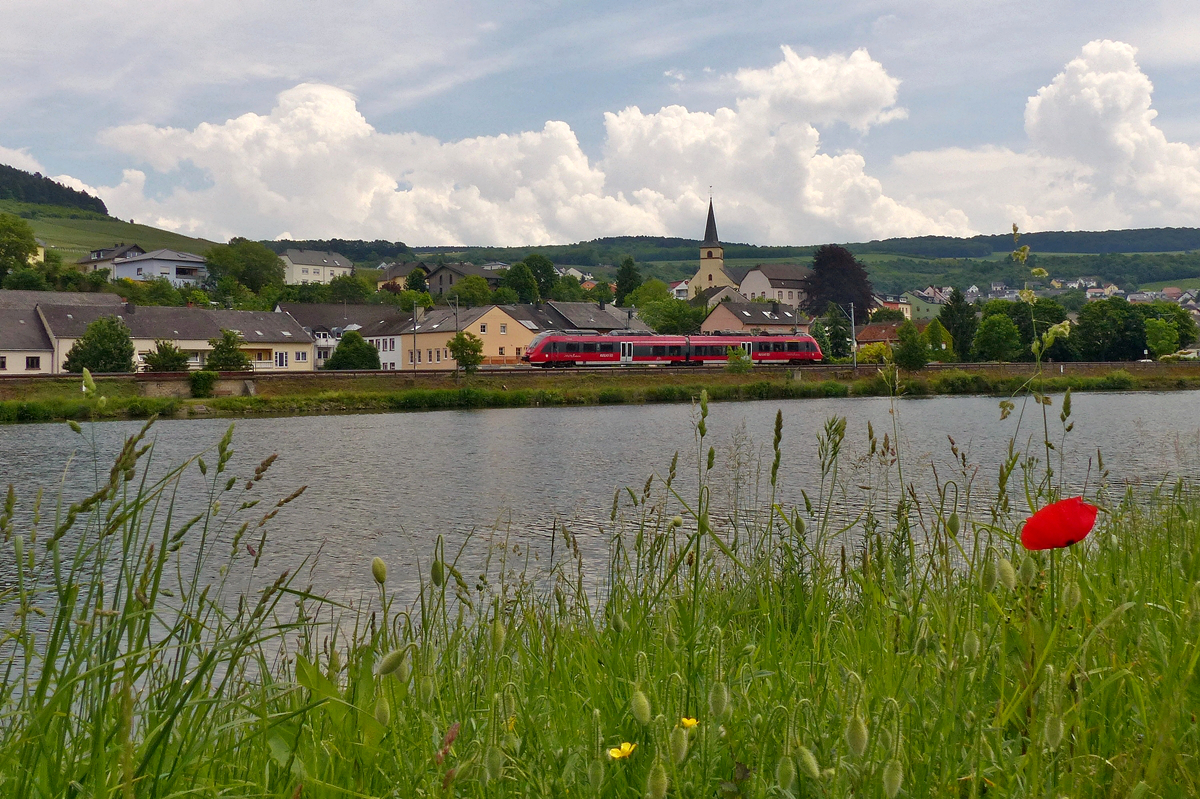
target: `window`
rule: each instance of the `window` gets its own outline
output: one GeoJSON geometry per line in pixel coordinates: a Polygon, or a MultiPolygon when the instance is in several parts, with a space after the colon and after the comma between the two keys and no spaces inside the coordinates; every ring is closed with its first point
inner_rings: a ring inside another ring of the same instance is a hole
{"type": "Polygon", "coordinates": [[[782,300],[784,295],[782,290],[778,291],[778,299],[782,300]]]}
{"type": "Polygon", "coordinates": [[[408,362],[413,365],[414,359],[413,350],[408,350],[408,362]]]}
{"type": "Polygon", "coordinates": [[[708,282],[712,282],[713,280],[713,275],[710,273],[708,276],[708,282]]]}
{"type": "Polygon", "coordinates": [[[599,346],[599,353],[614,353],[614,345],[611,343],[600,343],[599,346]]]}
{"type": "Polygon", "coordinates": [[[498,355],[502,357],[505,356],[505,348],[502,346],[498,348],[498,355]]]}
{"type": "Polygon", "coordinates": [[[521,348],[516,346],[515,351],[515,355],[519,357],[521,354],[521,348]]]}
{"type": "Polygon", "coordinates": [[[422,363],[422,354],[420,350],[416,350],[416,363],[418,364],[422,363]]]}
{"type": "Polygon", "coordinates": [[[307,362],[308,358],[307,357],[308,353],[305,351],[295,351],[295,361],[298,363],[303,363],[307,362]]]}
{"type": "Polygon", "coordinates": [[[479,330],[481,334],[486,334],[487,332],[487,324],[482,322],[479,326],[479,330]]]}
{"type": "Polygon", "coordinates": [[[787,344],[787,352],[800,352],[800,342],[794,341],[788,341],[787,344]]]}
{"type": "Polygon", "coordinates": [[[437,349],[439,350],[435,350],[436,362],[440,363],[442,359],[442,349],[437,349]]]}
{"type": "Polygon", "coordinates": [[[395,339],[389,339],[389,351],[394,351],[395,349],[395,339]]]}
{"type": "Polygon", "coordinates": [[[286,368],[288,365],[288,355],[286,351],[277,351],[275,354],[275,365],[279,368],[286,368]]]}
{"type": "Polygon", "coordinates": [[[504,336],[507,332],[507,324],[502,322],[499,326],[499,333],[504,336]]]}
{"type": "Polygon", "coordinates": [[[565,352],[570,353],[578,353],[580,350],[580,345],[577,343],[573,343],[569,342],[565,344],[565,352]]]}
{"type": "Polygon", "coordinates": [[[7,360],[6,356],[0,356],[0,371],[7,370],[7,360]]]}
{"type": "Polygon", "coordinates": [[[582,347],[582,351],[586,353],[593,353],[597,352],[597,344],[594,342],[585,342],[582,347]]]}
{"type": "Polygon", "coordinates": [[[793,292],[788,290],[787,297],[789,300],[793,299],[793,292]]]}
{"type": "Polygon", "coordinates": [[[265,360],[264,356],[264,352],[259,351],[255,353],[255,360],[257,361],[261,361],[265,360]]]}
{"type": "Polygon", "coordinates": [[[652,348],[652,356],[664,356],[666,353],[666,347],[661,345],[653,345],[652,348]]]}
{"type": "Polygon", "coordinates": [[[708,250],[707,252],[707,256],[708,258],[712,258],[713,256],[713,252],[712,250],[708,250]]]}
{"type": "Polygon", "coordinates": [[[443,358],[449,359],[450,355],[449,357],[448,349],[443,349],[443,358]]]}
{"type": "Polygon", "coordinates": [[[136,272],[137,275],[141,276],[143,273],[143,268],[141,267],[137,267],[136,272]]]}
{"type": "Polygon", "coordinates": [[[426,362],[429,363],[433,363],[433,350],[428,350],[427,353],[427,357],[426,362]]]}
{"type": "Polygon", "coordinates": [[[302,274],[306,275],[310,273],[309,272],[308,268],[302,268],[302,274]]]}

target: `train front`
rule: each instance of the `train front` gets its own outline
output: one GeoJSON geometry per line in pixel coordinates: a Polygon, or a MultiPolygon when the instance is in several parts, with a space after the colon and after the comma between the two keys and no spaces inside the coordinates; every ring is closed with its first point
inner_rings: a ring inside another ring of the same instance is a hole
{"type": "Polygon", "coordinates": [[[546,341],[555,331],[543,331],[535,336],[531,341],[520,358],[523,362],[536,365],[540,364],[544,364],[548,361],[546,341]]]}

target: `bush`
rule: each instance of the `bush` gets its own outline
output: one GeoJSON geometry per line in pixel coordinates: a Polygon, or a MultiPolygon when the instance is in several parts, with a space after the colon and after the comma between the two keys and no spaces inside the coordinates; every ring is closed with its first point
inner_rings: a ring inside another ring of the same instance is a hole
{"type": "Polygon", "coordinates": [[[733,374],[743,374],[748,373],[751,369],[753,364],[751,355],[741,347],[727,347],[727,360],[726,371],[733,374]]]}
{"type": "Polygon", "coordinates": [[[202,398],[211,397],[213,389],[218,378],[218,374],[214,371],[203,370],[191,373],[189,377],[191,396],[195,398],[202,398]]]}

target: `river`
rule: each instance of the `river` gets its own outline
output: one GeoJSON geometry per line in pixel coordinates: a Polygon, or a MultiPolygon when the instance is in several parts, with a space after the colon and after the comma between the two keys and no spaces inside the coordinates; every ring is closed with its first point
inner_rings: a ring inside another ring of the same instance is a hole
{"type": "MultiPolygon", "coordinates": [[[[650,474],[665,475],[673,453],[680,450],[680,480],[685,497],[698,472],[693,408],[687,404],[459,411],[244,419],[236,422],[231,472],[245,478],[267,454],[280,455],[255,493],[278,498],[305,484],[308,491],[273,519],[265,564],[274,573],[320,551],[311,577],[319,590],[353,594],[370,588],[369,559],[384,556],[400,586],[410,586],[419,564],[427,565],[435,538],[444,535],[449,553],[469,534],[498,529],[526,553],[546,558],[556,519],[564,522],[578,535],[588,561],[603,562],[614,491],[629,485],[638,494],[650,474]]],[[[1095,452],[1101,449],[1111,480],[1146,484],[1168,475],[1189,475],[1200,461],[1200,392],[1090,393],[1073,396],[1074,427],[1064,451],[1067,481],[1076,487],[1096,483],[1095,452]]],[[[802,503],[801,488],[813,495],[819,480],[817,435],[830,416],[847,416],[846,462],[866,452],[868,422],[880,440],[892,430],[891,401],[884,398],[712,403],[708,424],[721,474],[736,460],[744,475],[760,471],[765,486],[776,409],[784,413],[780,498],[785,506],[802,503]]],[[[932,484],[932,464],[944,477],[955,467],[947,435],[979,466],[979,485],[992,488],[1010,438],[1040,444],[1041,416],[1031,401],[1018,428],[1021,404],[1010,418],[1001,422],[996,397],[938,397],[896,401],[906,476],[927,492],[932,484]]],[[[85,424],[83,438],[61,423],[0,427],[0,483],[16,485],[20,503],[18,520],[27,519],[36,489],[73,498],[87,495],[98,479],[90,442],[93,436],[104,475],[124,439],[138,423],[85,424]]],[[[229,420],[163,420],[154,425],[152,474],[216,444],[229,420]]],[[[179,501],[194,508],[203,485],[193,469],[179,501]]],[[[1057,396],[1050,417],[1053,441],[1062,437],[1057,396]]]]}

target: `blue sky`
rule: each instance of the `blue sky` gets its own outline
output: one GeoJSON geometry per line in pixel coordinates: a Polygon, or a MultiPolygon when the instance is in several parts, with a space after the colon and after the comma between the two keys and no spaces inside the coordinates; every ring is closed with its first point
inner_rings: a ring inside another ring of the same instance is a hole
{"type": "Polygon", "coordinates": [[[1015,221],[1032,230],[1194,224],[1200,209],[1199,5],[1185,2],[978,2],[863,0],[833,3],[611,3],[237,2],[79,2],[15,0],[0,37],[0,160],[96,190],[116,214],[208,237],[379,237],[419,244],[539,244],[624,234],[701,235],[709,184],[713,186],[723,238],[761,243],[800,243],[933,233],[999,232],[1015,221]]]}

